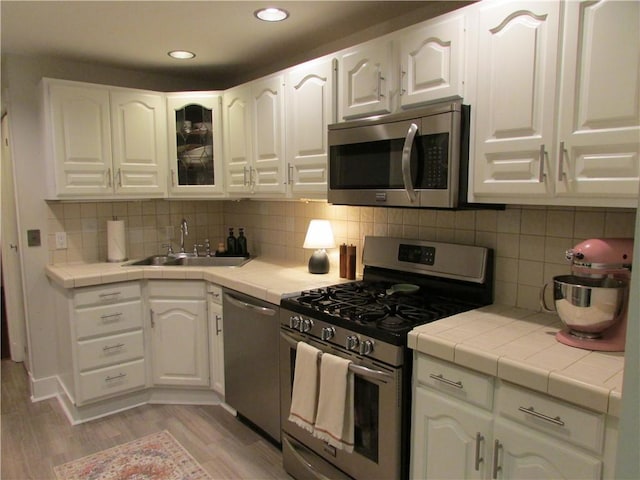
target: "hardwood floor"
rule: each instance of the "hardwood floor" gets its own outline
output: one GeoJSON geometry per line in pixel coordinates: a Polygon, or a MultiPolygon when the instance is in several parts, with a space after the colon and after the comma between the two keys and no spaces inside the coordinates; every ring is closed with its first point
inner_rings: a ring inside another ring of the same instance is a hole
{"type": "Polygon", "coordinates": [[[1,462],[0,479],[5,480],[39,480],[54,479],[53,467],[57,465],[118,445],[161,430],[168,430],[180,443],[209,473],[215,479],[248,479],[252,480],[273,479],[291,479],[282,468],[282,454],[277,448],[220,407],[171,405],[146,405],[77,426],[70,425],[56,399],[32,403],[29,399],[27,377],[23,364],[6,359],[1,361],[1,462]]]}

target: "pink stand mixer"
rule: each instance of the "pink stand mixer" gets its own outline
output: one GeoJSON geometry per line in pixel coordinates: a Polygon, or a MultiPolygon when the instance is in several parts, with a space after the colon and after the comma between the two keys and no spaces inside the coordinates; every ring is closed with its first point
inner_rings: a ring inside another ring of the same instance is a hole
{"type": "Polygon", "coordinates": [[[624,351],[626,330],[628,297],[633,251],[633,239],[623,238],[587,239],[566,252],[566,257],[571,263],[572,274],[553,277],[555,310],[547,307],[544,297],[547,283],[541,291],[541,305],[546,312],[557,312],[566,328],[556,335],[557,341],[570,346],[591,350],[617,352],[624,351]]]}

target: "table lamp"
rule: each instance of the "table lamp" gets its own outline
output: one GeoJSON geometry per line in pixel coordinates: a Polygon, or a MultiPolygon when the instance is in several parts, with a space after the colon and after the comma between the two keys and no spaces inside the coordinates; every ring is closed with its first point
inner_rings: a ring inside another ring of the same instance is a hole
{"type": "Polygon", "coordinates": [[[329,258],[325,249],[335,247],[335,242],[330,222],[327,220],[321,220],[315,219],[310,221],[304,243],[303,248],[307,249],[316,249],[309,260],[308,267],[309,272],[315,274],[325,274],[329,272],[330,266],[329,258]]]}

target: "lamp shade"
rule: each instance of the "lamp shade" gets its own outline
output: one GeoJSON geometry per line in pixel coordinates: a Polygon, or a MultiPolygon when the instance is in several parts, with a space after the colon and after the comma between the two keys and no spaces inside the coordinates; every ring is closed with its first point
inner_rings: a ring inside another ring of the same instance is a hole
{"type": "Polygon", "coordinates": [[[335,242],[330,222],[327,220],[321,220],[315,219],[310,221],[309,225],[303,246],[303,248],[316,249],[335,248],[335,242]]]}

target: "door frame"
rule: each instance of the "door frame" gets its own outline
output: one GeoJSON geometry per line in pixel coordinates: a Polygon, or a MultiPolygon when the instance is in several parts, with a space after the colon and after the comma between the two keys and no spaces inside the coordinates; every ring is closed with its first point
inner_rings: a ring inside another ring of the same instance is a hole
{"type": "Polygon", "coordinates": [[[0,191],[2,202],[0,214],[0,219],[2,234],[0,234],[0,254],[2,258],[1,274],[3,279],[11,359],[16,362],[25,362],[28,369],[28,340],[26,326],[26,304],[24,296],[24,280],[22,272],[22,244],[18,227],[19,222],[15,186],[15,178],[11,148],[9,121],[8,114],[4,113],[1,119],[1,139],[0,160],[1,164],[0,175],[0,191]]]}

